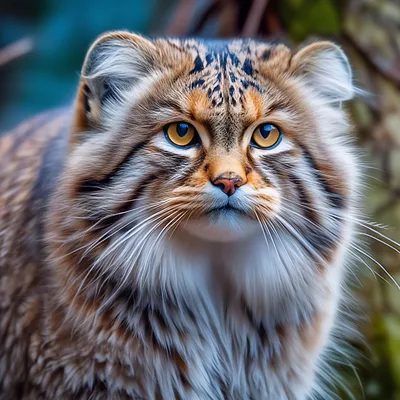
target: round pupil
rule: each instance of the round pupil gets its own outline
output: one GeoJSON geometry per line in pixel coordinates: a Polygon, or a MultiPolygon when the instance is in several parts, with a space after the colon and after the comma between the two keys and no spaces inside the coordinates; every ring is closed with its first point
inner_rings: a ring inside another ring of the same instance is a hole
{"type": "Polygon", "coordinates": [[[260,128],[260,132],[263,138],[266,139],[269,135],[271,132],[273,128],[271,125],[267,124],[266,125],[262,125],[260,128]]]}
{"type": "Polygon", "coordinates": [[[177,126],[176,131],[177,129],[177,133],[181,138],[183,137],[187,134],[189,127],[189,125],[185,123],[179,123],[177,126]]]}

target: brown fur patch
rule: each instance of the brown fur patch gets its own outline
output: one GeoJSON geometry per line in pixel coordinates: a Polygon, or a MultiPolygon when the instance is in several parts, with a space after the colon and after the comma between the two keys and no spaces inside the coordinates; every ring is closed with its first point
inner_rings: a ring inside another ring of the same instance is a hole
{"type": "Polygon", "coordinates": [[[236,154],[216,154],[213,158],[209,158],[208,161],[209,166],[208,173],[211,181],[212,181],[223,175],[227,173],[232,173],[240,177],[244,183],[247,181],[247,176],[243,162],[240,155],[236,154]]]}
{"type": "Polygon", "coordinates": [[[244,98],[243,104],[244,112],[244,119],[250,124],[256,121],[262,117],[263,109],[263,103],[261,95],[253,89],[251,89],[245,93],[244,98]]]}
{"type": "Polygon", "coordinates": [[[189,94],[188,101],[188,106],[190,114],[193,115],[194,119],[198,121],[199,123],[203,124],[208,123],[209,118],[210,114],[210,108],[211,104],[205,92],[200,90],[194,90],[189,94]]]}

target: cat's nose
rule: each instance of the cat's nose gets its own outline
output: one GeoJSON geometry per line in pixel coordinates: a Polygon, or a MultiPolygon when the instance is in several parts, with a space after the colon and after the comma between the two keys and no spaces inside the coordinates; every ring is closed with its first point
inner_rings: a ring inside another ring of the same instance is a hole
{"type": "Polygon", "coordinates": [[[218,177],[213,180],[212,179],[212,184],[220,188],[223,192],[229,196],[233,195],[238,187],[242,186],[245,183],[242,177],[241,177],[237,174],[233,172],[229,172],[218,176],[218,177]]]}

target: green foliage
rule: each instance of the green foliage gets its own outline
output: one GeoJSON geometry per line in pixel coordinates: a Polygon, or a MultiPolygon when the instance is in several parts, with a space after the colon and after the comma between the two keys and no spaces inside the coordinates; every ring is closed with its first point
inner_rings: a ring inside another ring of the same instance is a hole
{"type": "Polygon", "coordinates": [[[321,36],[339,34],[341,27],[337,5],[336,7],[333,0],[285,0],[280,3],[281,8],[280,13],[285,23],[288,32],[292,39],[296,42],[302,41],[311,35],[321,36]]]}

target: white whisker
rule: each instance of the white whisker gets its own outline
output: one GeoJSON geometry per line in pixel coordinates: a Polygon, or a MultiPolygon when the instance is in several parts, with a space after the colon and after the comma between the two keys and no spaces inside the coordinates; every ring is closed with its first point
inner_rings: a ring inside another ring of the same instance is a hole
{"type": "Polygon", "coordinates": [[[397,282],[387,270],[383,267],[381,263],[380,263],[367,253],[365,252],[357,246],[358,245],[353,244],[353,248],[361,253],[372,261],[382,269],[389,278],[395,285],[400,291],[400,286],[397,282]]]}

